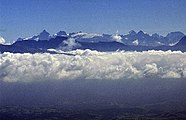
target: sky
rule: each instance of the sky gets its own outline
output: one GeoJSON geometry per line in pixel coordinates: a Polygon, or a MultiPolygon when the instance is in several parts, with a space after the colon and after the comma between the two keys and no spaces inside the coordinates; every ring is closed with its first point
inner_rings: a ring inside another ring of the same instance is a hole
{"type": "Polygon", "coordinates": [[[158,33],[165,36],[168,32],[175,31],[181,31],[186,34],[186,0],[0,0],[0,36],[4,37],[6,41],[11,42],[15,40],[20,37],[27,37],[32,36],[39,33],[45,29],[52,34],[62,30],[66,31],[67,33],[72,32],[76,32],[80,31],[92,33],[105,33],[114,34],[117,30],[121,34],[127,34],[131,30],[137,31],[142,30],[150,34],[154,33],[158,33]]]}

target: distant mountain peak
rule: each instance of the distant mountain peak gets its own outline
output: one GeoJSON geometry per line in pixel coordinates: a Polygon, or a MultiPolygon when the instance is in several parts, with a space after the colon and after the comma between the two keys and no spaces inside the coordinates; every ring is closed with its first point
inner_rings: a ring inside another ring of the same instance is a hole
{"type": "Polygon", "coordinates": [[[41,32],[47,32],[45,29],[41,32]]]}
{"type": "Polygon", "coordinates": [[[140,35],[144,35],[145,33],[141,30],[136,34],[140,35]]]}
{"type": "Polygon", "coordinates": [[[160,35],[156,33],[152,34],[152,37],[156,37],[156,38],[160,37],[160,35]]]}
{"type": "Polygon", "coordinates": [[[44,30],[38,35],[40,41],[41,40],[49,40],[51,37],[49,33],[50,32],[48,32],[45,30],[44,30]]]}
{"type": "Polygon", "coordinates": [[[181,39],[175,46],[186,46],[186,36],[185,36],[182,38],[181,39]]]}
{"type": "Polygon", "coordinates": [[[171,41],[171,43],[175,43],[179,41],[177,40],[179,40],[185,36],[182,32],[178,31],[174,31],[176,32],[171,32],[167,34],[166,39],[167,37],[168,41],[171,41]]]}
{"type": "Polygon", "coordinates": [[[39,34],[49,34],[49,31],[48,33],[45,29],[39,34]]]}
{"type": "Polygon", "coordinates": [[[19,38],[15,41],[23,41],[23,38],[19,38]]]}
{"type": "Polygon", "coordinates": [[[53,35],[56,36],[67,36],[67,33],[64,31],[60,31],[55,34],[53,35]]]}
{"type": "Polygon", "coordinates": [[[137,33],[133,30],[132,30],[128,32],[130,33],[128,34],[132,35],[136,35],[137,33]]]}
{"type": "Polygon", "coordinates": [[[182,36],[183,38],[184,34],[183,33],[179,31],[174,31],[176,32],[172,32],[168,33],[166,37],[178,36],[182,36]]]}

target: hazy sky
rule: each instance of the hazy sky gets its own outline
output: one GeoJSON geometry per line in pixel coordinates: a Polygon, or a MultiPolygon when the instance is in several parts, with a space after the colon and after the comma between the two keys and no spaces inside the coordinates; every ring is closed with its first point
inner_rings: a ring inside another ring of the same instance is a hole
{"type": "Polygon", "coordinates": [[[45,29],[51,33],[55,33],[60,30],[64,30],[67,32],[75,32],[79,31],[101,33],[114,33],[118,30],[120,34],[125,34],[132,29],[137,31],[142,30],[148,33],[152,33],[156,32],[164,35],[171,31],[181,31],[186,33],[186,0],[0,0],[0,36],[3,36],[7,41],[11,41],[15,40],[19,37],[26,37],[31,36],[40,32],[45,29]]]}

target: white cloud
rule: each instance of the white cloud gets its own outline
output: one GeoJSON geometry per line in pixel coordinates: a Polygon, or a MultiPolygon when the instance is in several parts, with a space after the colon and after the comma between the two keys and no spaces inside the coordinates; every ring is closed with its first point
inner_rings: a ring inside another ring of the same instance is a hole
{"type": "Polygon", "coordinates": [[[63,41],[62,45],[63,44],[65,44],[65,46],[60,48],[61,49],[66,51],[67,50],[71,50],[80,46],[81,46],[79,43],[78,44],[74,38],[68,38],[67,40],[63,41]]]}
{"type": "Polygon", "coordinates": [[[155,78],[182,78],[180,77],[186,78],[186,53],[178,52],[180,51],[175,52],[167,51],[166,52],[160,51],[133,52],[126,52],[122,51],[118,52],[102,52],[87,50],[76,50],[76,51],[67,52],[72,55],[58,54],[51,54],[47,53],[41,54],[39,53],[35,54],[31,54],[27,53],[21,54],[6,53],[0,54],[0,81],[15,82],[20,81],[29,82],[34,81],[57,80],[69,80],[74,79],[72,80],[83,79],[101,79],[118,80],[133,79],[154,77],[155,78]]]}
{"type": "Polygon", "coordinates": [[[87,35],[86,33],[83,37],[82,35],[82,38],[89,38],[98,37],[102,37],[104,35],[100,34],[87,33],[87,35]]]}
{"type": "Polygon", "coordinates": [[[79,32],[77,33],[76,33],[70,36],[73,37],[78,37],[76,36],[82,37],[87,35],[89,33],[79,32]]]}
{"type": "Polygon", "coordinates": [[[152,63],[150,64],[146,64],[145,66],[144,75],[150,76],[155,75],[159,72],[158,71],[157,64],[156,63],[152,63]]]}
{"type": "Polygon", "coordinates": [[[112,39],[115,41],[123,43],[121,40],[122,40],[122,37],[118,34],[114,34],[116,35],[112,35],[112,39]]]}
{"type": "Polygon", "coordinates": [[[5,39],[4,38],[0,36],[0,44],[4,44],[5,43],[5,39]]]}

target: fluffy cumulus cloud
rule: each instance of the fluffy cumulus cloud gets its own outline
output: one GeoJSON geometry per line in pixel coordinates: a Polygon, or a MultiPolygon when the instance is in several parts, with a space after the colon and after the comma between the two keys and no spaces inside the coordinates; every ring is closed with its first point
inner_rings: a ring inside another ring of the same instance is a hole
{"type": "Polygon", "coordinates": [[[114,34],[116,35],[112,35],[112,39],[115,41],[123,43],[122,41],[122,37],[118,34],[114,34]]]}
{"type": "Polygon", "coordinates": [[[27,53],[21,54],[6,53],[0,54],[0,81],[13,82],[23,81],[26,82],[36,81],[55,80],[74,80],[83,79],[87,80],[91,79],[106,80],[124,80],[126,79],[161,78],[165,79],[170,78],[186,78],[186,53],[178,52],[180,51],[175,52],[167,51],[166,52],[160,51],[133,52],[126,52],[122,51],[118,52],[100,52],[88,50],[75,50],[77,51],[72,51],[67,54],[51,54],[47,53],[41,54],[39,53],[35,54],[31,54],[27,53]]]}
{"type": "Polygon", "coordinates": [[[4,38],[0,36],[0,44],[4,44],[5,43],[5,39],[4,38]]]}
{"type": "Polygon", "coordinates": [[[81,46],[80,44],[76,42],[74,38],[70,38],[64,41],[63,42],[62,44],[66,45],[64,47],[60,47],[61,50],[68,51],[78,47],[81,46]]]}

